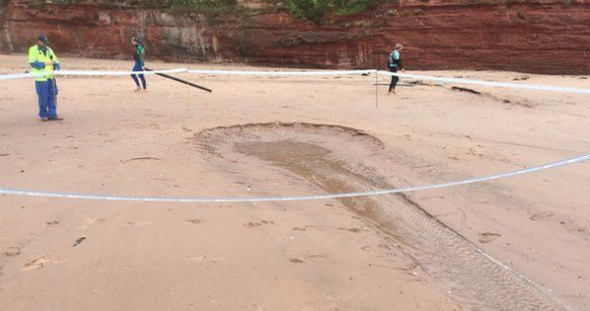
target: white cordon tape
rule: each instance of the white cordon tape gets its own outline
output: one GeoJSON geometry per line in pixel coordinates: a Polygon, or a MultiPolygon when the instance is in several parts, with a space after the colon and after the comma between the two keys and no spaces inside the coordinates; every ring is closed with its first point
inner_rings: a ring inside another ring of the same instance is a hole
{"type": "MultiPolygon", "coordinates": [[[[160,73],[165,74],[171,74],[187,72],[189,70],[185,68],[180,68],[176,69],[165,70],[149,71],[54,71],[54,75],[59,76],[122,76],[143,74],[146,75],[152,75],[160,73]]],[[[44,76],[44,74],[40,73],[23,73],[19,74],[14,74],[0,75],[0,80],[7,80],[29,78],[34,78],[44,76]]]]}
{"type": "MultiPolygon", "coordinates": [[[[365,75],[375,73],[385,76],[397,76],[401,78],[406,78],[447,83],[467,84],[494,87],[522,89],[530,90],[584,94],[590,94],[590,89],[586,89],[540,85],[498,82],[457,78],[436,77],[432,76],[400,73],[395,73],[384,71],[379,71],[372,69],[365,70],[333,71],[241,71],[219,70],[189,70],[185,68],[178,69],[134,72],[135,71],[54,71],[55,75],[68,76],[120,76],[138,74],[151,75],[160,73],[169,74],[188,72],[191,74],[210,75],[228,75],[251,76],[333,76],[356,75],[365,75]]],[[[21,74],[16,74],[0,75],[0,80],[7,80],[37,77],[40,74],[26,73],[21,74]]]]}
{"type": "Polygon", "coordinates": [[[246,76],[332,76],[355,75],[371,74],[376,72],[376,70],[371,69],[367,70],[352,70],[346,71],[342,70],[334,71],[242,71],[220,70],[189,70],[189,73],[193,74],[210,75],[223,75],[246,76]]]}
{"type": "Polygon", "coordinates": [[[17,79],[30,78],[34,78],[38,77],[43,76],[43,74],[23,73],[19,74],[12,74],[0,75],[0,80],[10,80],[17,79]]]}
{"type": "Polygon", "coordinates": [[[569,93],[590,94],[590,89],[586,89],[563,87],[547,86],[541,85],[497,82],[456,78],[435,77],[431,76],[400,73],[395,73],[383,71],[378,71],[378,75],[391,76],[397,76],[401,78],[407,78],[420,80],[433,81],[447,83],[467,84],[503,88],[510,88],[532,90],[540,91],[563,92],[569,93]]]}
{"type": "Polygon", "coordinates": [[[152,75],[160,73],[163,74],[170,74],[187,72],[189,70],[185,68],[179,68],[177,69],[164,70],[150,71],[55,71],[53,74],[63,76],[117,76],[136,75],[140,74],[147,75],[152,75]]]}
{"type": "MultiPolygon", "coordinates": [[[[192,74],[211,75],[234,75],[251,76],[255,75],[260,76],[335,76],[371,74],[376,72],[376,70],[361,70],[339,71],[240,71],[218,70],[189,70],[185,68],[180,68],[178,69],[151,71],[64,71],[55,71],[53,75],[64,76],[119,76],[143,74],[146,75],[152,75],[160,73],[169,74],[188,72],[192,74]]],[[[40,77],[44,75],[42,74],[26,73],[16,74],[0,75],[0,80],[5,80],[40,77]]]]}
{"type": "Polygon", "coordinates": [[[590,152],[576,157],[520,170],[464,180],[441,183],[421,186],[400,188],[347,193],[300,196],[280,196],[258,197],[177,197],[155,196],[137,196],[121,195],[99,194],[89,194],[69,192],[63,192],[41,191],[11,188],[5,187],[0,187],[0,194],[7,195],[39,197],[52,198],[76,199],[110,201],[156,202],[181,203],[240,203],[306,201],[336,199],[373,196],[430,190],[444,188],[460,186],[507,178],[552,169],[586,161],[590,161],[590,152]]]}

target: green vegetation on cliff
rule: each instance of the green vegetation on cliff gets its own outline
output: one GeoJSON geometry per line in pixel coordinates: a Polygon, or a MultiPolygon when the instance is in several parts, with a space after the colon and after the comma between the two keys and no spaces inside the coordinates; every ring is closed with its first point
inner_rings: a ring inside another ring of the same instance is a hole
{"type": "MultiPolygon", "coordinates": [[[[388,0],[263,0],[281,10],[286,10],[291,13],[294,17],[319,22],[325,17],[331,14],[335,14],[340,16],[361,13],[373,8],[388,0]]],[[[211,11],[215,11],[221,13],[230,13],[235,11],[239,5],[236,0],[109,0],[116,2],[123,2],[133,5],[142,6],[163,7],[178,10],[211,11]]]]}
{"type": "Polygon", "coordinates": [[[236,0],[108,0],[114,2],[123,2],[130,5],[141,7],[156,7],[177,10],[187,10],[201,12],[205,13],[209,12],[226,13],[230,13],[236,9],[237,9],[238,5],[236,0]]]}
{"type": "MultiPolygon", "coordinates": [[[[201,13],[207,16],[212,17],[229,14],[235,14],[242,13],[245,8],[239,5],[236,0],[102,0],[98,1],[84,0],[20,0],[23,2],[33,6],[52,4],[64,5],[83,4],[99,4],[117,6],[133,7],[145,9],[151,9],[194,12],[201,13]]],[[[0,0],[1,1],[12,1],[10,0],[0,0]]]]}
{"type": "Polygon", "coordinates": [[[371,9],[387,1],[388,0],[264,0],[267,2],[275,4],[279,9],[287,9],[295,18],[311,20],[317,23],[321,22],[326,17],[332,14],[342,16],[361,13],[371,9]]]}
{"type": "MultiPolygon", "coordinates": [[[[327,17],[331,15],[342,16],[363,13],[389,0],[263,0],[277,10],[289,12],[294,18],[309,20],[320,23],[327,17]]],[[[103,0],[97,2],[111,5],[121,5],[145,8],[179,11],[197,12],[212,17],[223,15],[244,13],[247,9],[237,3],[237,0],[103,0]]],[[[96,2],[87,0],[21,0],[31,5],[56,4],[60,4],[64,5],[96,2]]],[[[0,1],[11,1],[9,0],[0,0],[0,1]]]]}

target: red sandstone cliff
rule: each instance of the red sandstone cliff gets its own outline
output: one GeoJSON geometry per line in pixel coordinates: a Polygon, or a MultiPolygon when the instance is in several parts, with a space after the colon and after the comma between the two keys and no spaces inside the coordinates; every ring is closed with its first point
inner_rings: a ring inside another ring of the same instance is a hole
{"type": "MultiPolygon", "coordinates": [[[[172,61],[203,62],[228,62],[332,68],[362,68],[383,67],[390,49],[397,41],[406,44],[405,65],[412,69],[481,69],[512,70],[537,73],[590,74],[590,5],[589,1],[541,0],[523,2],[511,1],[512,5],[500,4],[496,1],[468,0],[392,1],[378,9],[358,15],[331,19],[322,25],[293,19],[287,14],[268,9],[245,18],[234,16],[211,20],[197,13],[170,13],[93,3],[29,7],[16,0],[11,0],[6,8],[0,10],[0,50],[11,52],[24,52],[35,40],[41,29],[51,38],[54,48],[62,54],[108,58],[129,58],[129,37],[136,32],[144,38],[150,57],[172,61]]],[[[259,5],[261,1],[251,0],[246,5],[259,5]]]]}

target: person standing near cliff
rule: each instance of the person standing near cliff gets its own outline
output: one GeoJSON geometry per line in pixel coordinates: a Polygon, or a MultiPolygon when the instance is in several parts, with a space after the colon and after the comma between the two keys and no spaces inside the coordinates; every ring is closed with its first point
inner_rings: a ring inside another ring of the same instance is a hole
{"type": "MultiPolygon", "coordinates": [[[[401,52],[403,49],[403,45],[398,43],[395,47],[395,50],[389,55],[388,64],[388,68],[391,73],[396,73],[400,70],[404,71],[403,66],[401,59],[401,52]]],[[[389,88],[388,94],[396,94],[395,89],[399,81],[399,77],[394,75],[392,78],[389,88]]]]}
{"type": "Polygon", "coordinates": [[[32,46],[29,50],[28,60],[33,72],[36,76],[35,86],[38,97],[39,115],[42,121],[58,121],[64,119],[57,115],[57,101],[56,99],[58,92],[56,81],[54,75],[54,70],[61,70],[60,63],[55,53],[49,46],[49,39],[44,35],[40,35],[36,45],[32,46]]]}
{"type": "MultiPolygon", "coordinates": [[[[144,65],[145,67],[144,58],[144,47],[140,42],[138,37],[133,37],[131,41],[133,46],[133,50],[135,63],[132,71],[136,72],[139,71],[144,71],[144,65]]],[[[137,87],[134,92],[147,91],[147,83],[145,78],[143,74],[133,74],[131,75],[137,87]],[[141,79],[141,86],[138,79],[141,79]]]]}

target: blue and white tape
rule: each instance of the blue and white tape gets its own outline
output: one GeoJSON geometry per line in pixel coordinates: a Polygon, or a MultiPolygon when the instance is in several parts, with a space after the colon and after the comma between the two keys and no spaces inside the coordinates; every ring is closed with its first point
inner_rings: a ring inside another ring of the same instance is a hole
{"type": "Polygon", "coordinates": [[[4,187],[0,187],[0,194],[7,195],[52,198],[89,200],[112,201],[153,202],[184,203],[239,203],[308,201],[349,198],[374,196],[422,191],[453,187],[468,185],[519,176],[570,165],[583,162],[590,161],[590,152],[579,156],[520,170],[496,174],[487,176],[427,185],[410,187],[386,189],[358,192],[311,195],[277,196],[253,197],[222,197],[206,196],[184,197],[162,196],[140,196],[105,194],[92,194],[72,192],[60,192],[44,190],[34,190],[4,187]]]}
{"type": "Polygon", "coordinates": [[[223,70],[189,70],[189,73],[193,74],[208,75],[218,75],[241,76],[334,76],[357,75],[363,75],[371,74],[376,72],[376,70],[368,69],[370,70],[342,70],[330,71],[326,70],[322,71],[245,71],[223,70]]]}
{"type": "Polygon", "coordinates": [[[60,71],[55,71],[54,74],[62,76],[122,76],[142,74],[144,75],[167,74],[172,74],[183,73],[189,70],[185,68],[179,68],[177,69],[162,70],[146,71],[66,71],[68,70],[60,71]]]}
{"type": "Polygon", "coordinates": [[[399,72],[395,73],[383,71],[378,71],[378,75],[389,76],[397,76],[401,78],[406,78],[429,81],[447,83],[464,84],[504,88],[509,88],[540,91],[559,92],[586,94],[590,94],[590,89],[570,88],[571,87],[550,86],[518,83],[498,82],[478,80],[459,78],[436,77],[432,76],[412,74],[400,73],[399,72]]]}
{"type": "MultiPolygon", "coordinates": [[[[508,88],[539,91],[554,92],[560,92],[576,94],[590,94],[590,89],[574,88],[571,87],[540,85],[520,83],[500,82],[459,78],[441,77],[403,73],[399,72],[395,73],[384,71],[380,71],[373,69],[362,70],[306,71],[270,71],[226,70],[191,70],[184,68],[177,69],[135,72],[133,71],[56,71],[54,75],[69,76],[122,76],[134,74],[154,75],[159,73],[170,74],[175,74],[187,72],[191,74],[207,75],[248,76],[273,76],[277,77],[298,76],[336,76],[376,74],[384,76],[397,76],[401,78],[405,78],[428,81],[447,83],[475,85],[500,88],[508,88]]],[[[7,80],[29,78],[35,78],[40,74],[28,73],[22,73],[20,74],[14,74],[0,75],[0,80],[7,80]]]]}

